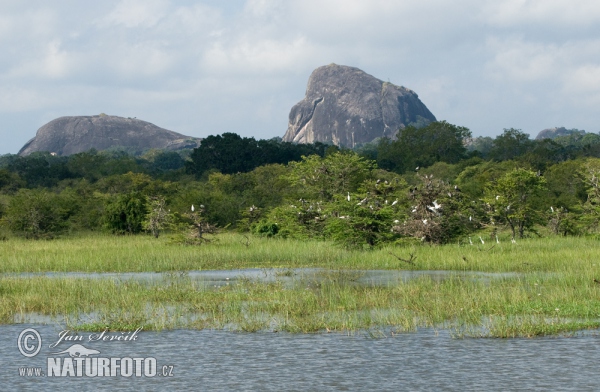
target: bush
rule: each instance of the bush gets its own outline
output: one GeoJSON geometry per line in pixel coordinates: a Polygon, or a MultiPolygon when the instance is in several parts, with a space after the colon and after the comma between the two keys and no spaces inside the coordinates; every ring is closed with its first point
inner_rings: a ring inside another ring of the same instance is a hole
{"type": "Polygon", "coordinates": [[[6,223],[9,229],[15,234],[29,238],[37,239],[44,238],[51,238],[64,231],[68,228],[68,219],[71,212],[67,206],[65,206],[59,195],[38,189],[34,190],[21,189],[17,193],[10,201],[3,219],[6,223]]]}
{"type": "Polygon", "coordinates": [[[104,218],[104,227],[116,234],[132,234],[142,232],[142,225],[145,217],[148,212],[146,198],[139,193],[136,192],[132,193],[119,195],[108,201],[105,209],[104,218]]]}

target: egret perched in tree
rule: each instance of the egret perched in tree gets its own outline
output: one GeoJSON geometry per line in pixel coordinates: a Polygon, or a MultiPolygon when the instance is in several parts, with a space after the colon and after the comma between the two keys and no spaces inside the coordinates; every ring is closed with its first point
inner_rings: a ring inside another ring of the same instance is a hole
{"type": "Polygon", "coordinates": [[[550,208],[552,213],[554,213],[554,210],[552,206],[550,208]]]}
{"type": "Polygon", "coordinates": [[[351,199],[349,191],[347,194],[347,201],[349,202],[351,199]]]}
{"type": "Polygon", "coordinates": [[[398,200],[397,198],[391,205],[393,206],[397,204],[398,200]]]}
{"type": "Polygon", "coordinates": [[[195,210],[193,203],[191,206],[191,211],[194,212],[195,210]]]}

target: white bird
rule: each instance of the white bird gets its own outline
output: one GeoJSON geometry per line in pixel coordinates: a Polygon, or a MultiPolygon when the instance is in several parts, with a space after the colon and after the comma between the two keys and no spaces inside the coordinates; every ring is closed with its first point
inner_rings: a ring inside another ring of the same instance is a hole
{"type": "Polygon", "coordinates": [[[511,242],[514,244],[516,244],[516,240],[513,238],[512,237],[511,242]]]}
{"type": "Polygon", "coordinates": [[[422,224],[427,225],[427,219],[421,221],[424,223],[422,224]]]}
{"type": "Polygon", "coordinates": [[[391,205],[393,206],[397,204],[398,200],[397,198],[391,205]]]}
{"type": "Polygon", "coordinates": [[[438,205],[437,200],[435,200],[433,201],[434,209],[438,210],[436,209],[439,209],[441,206],[441,204],[439,204],[438,205]]]}
{"type": "Polygon", "coordinates": [[[420,167],[418,165],[415,170],[418,171],[420,167]]]}
{"type": "Polygon", "coordinates": [[[496,197],[496,200],[499,200],[500,196],[498,194],[496,197]]]}
{"type": "Polygon", "coordinates": [[[472,216],[469,216],[469,221],[472,221],[472,216]]]}
{"type": "Polygon", "coordinates": [[[399,220],[394,220],[394,223],[397,224],[399,223],[399,220]]]}
{"type": "Polygon", "coordinates": [[[500,243],[497,235],[495,236],[496,240],[496,243],[499,244],[500,243]]]}
{"type": "Polygon", "coordinates": [[[350,194],[348,191],[347,198],[348,203],[351,199],[350,194]]]}
{"type": "Polygon", "coordinates": [[[485,243],[481,236],[479,236],[479,238],[482,244],[486,244],[485,243]]]}
{"type": "Polygon", "coordinates": [[[550,208],[552,213],[554,213],[554,210],[552,206],[550,208]]]}
{"type": "Polygon", "coordinates": [[[474,245],[473,244],[471,237],[469,237],[469,241],[470,245],[474,245]]]}
{"type": "Polygon", "coordinates": [[[201,209],[205,208],[205,206],[201,204],[200,207],[201,209]]]}
{"type": "Polygon", "coordinates": [[[194,212],[195,210],[193,203],[191,206],[191,211],[194,212]]]}
{"type": "Polygon", "coordinates": [[[417,212],[417,207],[416,206],[414,207],[413,208],[411,212],[413,213],[417,212]]]}

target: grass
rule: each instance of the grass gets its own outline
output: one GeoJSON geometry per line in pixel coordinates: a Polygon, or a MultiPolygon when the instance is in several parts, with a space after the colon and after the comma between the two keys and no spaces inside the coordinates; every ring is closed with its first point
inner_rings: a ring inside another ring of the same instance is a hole
{"type": "Polygon", "coordinates": [[[50,241],[27,241],[15,239],[0,242],[0,270],[6,274],[0,278],[0,323],[13,323],[36,314],[55,318],[71,329],[90,330],[132,330],[142,326],[146,329],[212,328],[242,331],[263,330],[297,332],[342,331],[389,329],[393,332],[407,332],[423,327],[450,328],[456,337],[507,337],[553,335],[600,326],[600,272],[599,241],[587,238],[548,238],[479,246],[452,245],[410,248],[391,247],[370,252],[349,252],[326,242],[306,241],[284,241],[252,238],[248,247],[243,236],[229,233],[220,236],[218,242],[197,247],[183,247],[149,237],[81,236],[50,241]],[[364,269],[395,269],[518,272],[516,276],[475,280],[452,277],[439,281],[423,276],[407,282],[381,287],[355,284],[364,269]],[[268,268],[281,268],[274,276],[283,280],[267,283],[245,279],[220,288],[208,288],[179,271],[211,269],[268,268]],[[154,286],[134,281],[36,276],[27,278],[11,276],[10,273],[46,271],[123,272],[164,271],[166,278],[164,285],[154,286]],[[318,280],[295,275],[293,268],[318,267],[325,269],[318,280]],[[401,261],[390,253],[405,258],[411,253],[416,255],[415,266],[401,261]],[[283,279],[296,278],[296,285],[284,284],[283,279]]]}
{"type": "Polygon", "coordinates": [[[18,238],[0,242],[0,273],[21,272],[65,272],[70,271],[93,272],[154,272],[200,270],[218,270],[252,268],[292,268],[315,267],[335,269],[409,269],[432,270],[467,270],[487,272],[554,272],[565,273],[591,271],[600,273],[599,240],[589,238],[550,238],[521,240],[516,246],[505,240],[500,244],[471,245],[421,246],[414,248],[388,247],[370,252],[348,251],[325,241],[302,241],[282,240],[252,237],[248,246],[245,237],[232,233],[220,234],[215,243],[198,246],[186,246],[170,244],[167,239],[156,239],[150,236],[123,236],[97,235],[77,236],[49,241],[30,241],[18,238]],[[395,255],[408,260],[409,253],[414,253],[416,257],[414,266],[399,260],[395,255]]]}

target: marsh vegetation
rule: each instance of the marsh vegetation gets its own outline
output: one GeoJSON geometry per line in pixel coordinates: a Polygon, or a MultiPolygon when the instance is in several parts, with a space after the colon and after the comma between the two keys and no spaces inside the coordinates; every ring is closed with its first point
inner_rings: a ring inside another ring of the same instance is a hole
{"type": "Polygon", "coordinates": [[[25,321],[30,317],[43,315],[72,329],[97,330],[125,330],[143,325],[145,329],[204,328],[239,331],[350,332],[361,330],[379,330],[393,333],[410,332],[422,327],[449,328],[456,337],[504,337],[549,335],[599,327],[600,318],[600,265],[598,261],[597,240],[588,238],[540,239],[523,240],[516,245],[506,241],[490,248],[465,244],[420,247],[413,249],[390,247],[370,252],[347,250],[322,241],[296,241],[251,237],[249,245],[244,244],[242,234],[222,234],[211,246],[193,247],[170,244],[166,239],[158,245],[153,237],[84,236],[50,241],[28,242],[25,248],[19,240],[0,242],[2,273],[0,280],[0,319],[4,324],[25,321]],[[187,271],[235,268],[276,268],[274,281],[243,278],[216,287],[190,278],[187,271]],[[128,279],[20,275],[20,273],[44,271],[119,272],[163,272],[164,279],[159,286],[128,279]],[[426,275],[383,285],[355,284],[365,270],[433,270],[456,271],[439,280],[426,275]],[[518,272],[489,279],[463,279],[460,271],[518,272]],[[415,265],[404,263],[388,253],[402,253],[416,252],[415,265]],[[296,269],[307,267],[320,267],[318,278],[296,274],[296,269]],[[295,285],[284,284],[288,277],[295,278],[295,285]]]}

